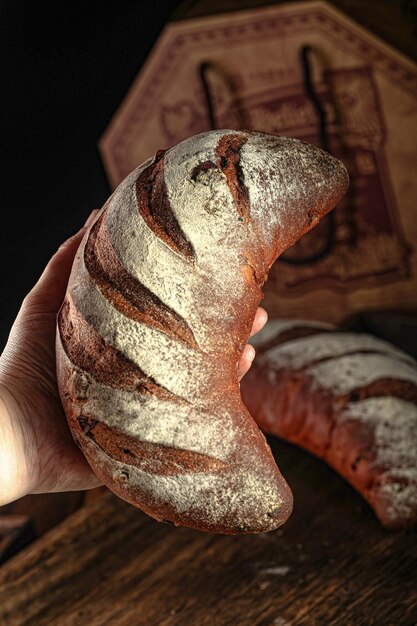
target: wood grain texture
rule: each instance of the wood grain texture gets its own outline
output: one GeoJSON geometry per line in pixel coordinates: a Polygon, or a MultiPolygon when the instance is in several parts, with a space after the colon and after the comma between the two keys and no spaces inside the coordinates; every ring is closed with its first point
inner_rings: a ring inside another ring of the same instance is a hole
{"type": "Polygon", "coordinates": [[[90,494],[91,492],[76,491],[72,492],[41,494],[34,494],[28,495],[16,501],[0,507],[0,515],[8,516],[11,515],[26,515],[30,520],[36,537],[40,537],[57,525],[63,520],[77,510],[83,503],[85,498],[84,493],[90,494]]]}
{"type": "Polygon", "coordinates": [[[417,622],[417,531],[388,532],[382,529],[369,508],[353,490],[324,464],[296,448],[270,439],[274,452],[294,492],[296,505],[292,517],[282,529],[268,534],[240,536],[216,536],[157,523],[122,501],[109,494],[81,510],[0,569],[0,623],[5,626],[90,625],[226,626],[230,624],[242,626],[368,626],[414,626],[417,622]]]}
{"type": "Polygon", "coordinates": [[[0,515],[0,564],[5,562],[20,550],[34,540],[35,537],[32,525],[28,516],[22,515],[0,515]]]}

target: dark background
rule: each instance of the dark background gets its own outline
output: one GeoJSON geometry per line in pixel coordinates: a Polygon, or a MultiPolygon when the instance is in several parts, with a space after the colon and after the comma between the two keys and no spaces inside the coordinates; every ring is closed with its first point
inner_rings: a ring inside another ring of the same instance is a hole
{"type": "Polygon", "coordinates": [[[1,203],[0,250],[0,352],[4,346],[11,326],[22,301],[61,242],[77,231],[93,209],[101,207],[109,194],[109,188],[97,147],[97,142],[125,94],[163,26],[179,0],[99,2],[91,1],[61,1],[0,0],[0,163],[1,203]]]}

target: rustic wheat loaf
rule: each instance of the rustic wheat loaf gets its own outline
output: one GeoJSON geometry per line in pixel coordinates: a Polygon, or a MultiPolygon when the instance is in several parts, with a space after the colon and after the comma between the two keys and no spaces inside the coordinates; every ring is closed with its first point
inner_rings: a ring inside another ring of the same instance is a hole
{"type": "Polygon", "coordinates": [[[414,359],[388,342],[367,334],[344,332],[328,324],[299,320],[271,320],[259,334],[250,341],[255,344],[258,355],[254,365],[242,383],[242,396],[252,415],[265,433],[273,434],[299,445],[325,460],[352,484],[371,505],[382,524],[393,529],[417,524],[417,365],[414,359]]]}
{"type": "Polygon", "coordinates": [[[236,367],[248,338],[269,268],[277,257],[333,208],[347,188],[347,171],[337,160],[315,147],[295,140],[260,133],[219,130],[194,136],[148,160],[128,176],[114,192],[86,234],[76,256],[65,300],[59,313],[57,339],[57,371],[62,402],[75,439],[96,473],[114,492],[157,519],[218,533],[245,533],[272,530],[284,522],[291,512],[292,496],[275,463],[265,439],[241,401],[236,367]]]}

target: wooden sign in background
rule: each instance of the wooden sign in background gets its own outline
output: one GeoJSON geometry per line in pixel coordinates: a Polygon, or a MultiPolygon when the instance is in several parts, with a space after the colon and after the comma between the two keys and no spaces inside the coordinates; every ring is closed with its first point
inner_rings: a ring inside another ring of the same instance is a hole
{"type": "MultiPolygon", "coordinates": [[[[250,128],[294,137],[319,144],[317,111],[306,94],[300,52],[305,45],[310,46],[314,88],[327,114],[327,130],[331,151],[345,162],[351,175],[351,190],[334,213],[335,230],[331,252],[319,261],[293,264],[281,261],[274,266],[265,289],[265,305],[272,316],[299,316],[341,322],[348,316],[366,309],[417,309],[417,222],[415,215],[417,144],[417,66],[328,4],[323,2],[302,2],[176,22],[167,26],[101,141],[100,146],[109,177],[114,187],[135,167],[156,151],[210,127],[203,87],[199,78],[199,65],[204,61],[212,64],[209,76],[217,128],[250,128]]],[[[328,227],[323,223],[292,249],[285,258],[308,258],[324,246],[328,227]]]]}

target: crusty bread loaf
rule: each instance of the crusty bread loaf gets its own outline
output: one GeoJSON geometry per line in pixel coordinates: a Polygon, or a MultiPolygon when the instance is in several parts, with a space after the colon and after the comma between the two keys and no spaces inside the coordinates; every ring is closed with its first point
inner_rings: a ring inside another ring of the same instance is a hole
{"type": "Polygon", "coordinates": [[[372,506],[381,522],[388,527],[398,528],[417,524],[417,365],[413,358],[385,341],[366,334],[343,332],[331,325],[299,320],[272,320],[253,340],[258,355],[254,365],[242,384],[242,398],[263,432],[278,436],[301,446],[325,460],[352,484],[372,506]]]}
{"type": "Polygon", "coordinates": [[[248,338],[267,273],[276,257],[316,224],[338,201],[347,188],[347,172],[337,160],[309,144],[261,133],[220,130],[197,135],[148,160],[125,179],[109,199],[86,234],[76,256],[65,300],[59,313],[57,339],[57,373],[62,402],[75,439],[96,473],[113,491],[157,519],[218,533],[243,533],[271,530],[283,523],[291,512],[292,496],[275,463],[265,439],[241,401],[236,368],[248,338]]]}

